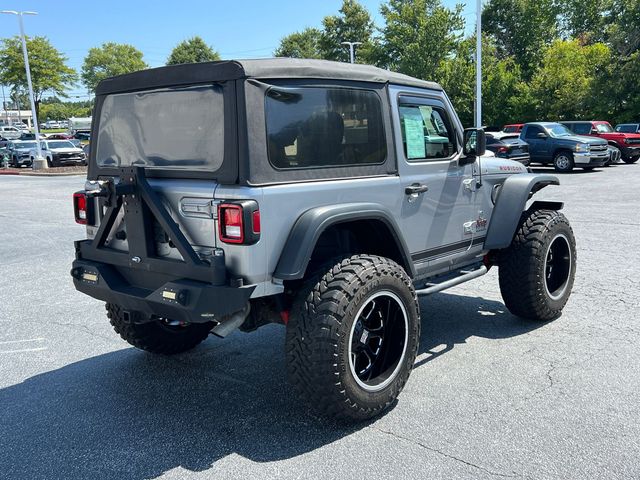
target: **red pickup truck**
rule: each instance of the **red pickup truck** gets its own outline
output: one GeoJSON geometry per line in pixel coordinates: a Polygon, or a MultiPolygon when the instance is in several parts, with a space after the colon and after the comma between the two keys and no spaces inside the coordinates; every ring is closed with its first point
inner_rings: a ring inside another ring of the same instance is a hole
{"type": "Polygon", "coordinates": [[[640,134],[634,133],[630,133],[616,132],[608,122],[604,121],[562,121],[561,123],[578,135],[582,135],[599,137],[607,141],[611,145],[616,147],[620,150],[622,160],[626,163],[635,163],[640,157],[640,134]]]}

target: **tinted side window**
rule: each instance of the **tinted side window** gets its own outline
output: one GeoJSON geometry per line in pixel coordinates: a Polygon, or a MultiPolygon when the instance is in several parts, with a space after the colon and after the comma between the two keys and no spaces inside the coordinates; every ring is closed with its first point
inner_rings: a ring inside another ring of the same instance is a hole
{"type": "Polygon", "coordinates": [[[380,98],[374,91],[366,90],[339,88],[311,87],[289,88],[273,87],[266,93],[265,108],[269,161],[275,168],[286,169],[312,168],[380,164],[384,163],[387,154],[380,98]]]}
{"type": "Polygon", "coordinates": [[[399,107],[403,144],[406,157],[409,161],[425,159],[448,158],[456,153],[454,131],[444,110],[438,107],[425,105],[408,105],[404,104],[399,107]]]}
{"type": "Polygon", "coordinates": [[[533,139],[537,138],[538,133],[543,133],[543,131],[541,127],[535,126],[528,126],[526,131],[525,138],[529,139],[533,139]]]}
{"type": "Polygon", "coordinates": [[[581,135],[588,135],[591,133],[592,125],[589,123],[578,123],[574,124],[570,124],[566,125],[568,128],[576,134],[581,135]]]}

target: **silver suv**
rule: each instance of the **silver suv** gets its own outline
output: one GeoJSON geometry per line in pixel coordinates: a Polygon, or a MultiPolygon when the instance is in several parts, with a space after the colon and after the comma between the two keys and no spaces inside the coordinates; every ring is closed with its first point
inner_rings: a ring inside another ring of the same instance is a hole
{"type": "Polygon", "coordinates": [[[315,409],[332,418],[355,421],[374,417],[393,404],[412,371],[421,332],[418,298],[484,275],[493,266],[499,268],[500,288],[507,308],[515,315],[540,322],[558,318],[570,294],[576,267],[575,241],[570,224],[560,212],[563,203],[529,200],[541,188],[559,183],[555,176],[530,174],[522,164],[502,158],[483,158],[485,139],[482,129],[464,129],[440,85],[368,66],[308,60],[274,59],[205,63],[164,67],[108,79],[98,85],[86,189],[73,195],[76,221],[86,225],[88,239],[75,242],[76,256],[71,272],[76,289],[104,302],[114,330],[134,346],[158,354],[176,354],[193,348],[211,333],[223,337],[236,329],[248,332],[268,323],[285,324],[287,368],[292,385],[315,409]]]}

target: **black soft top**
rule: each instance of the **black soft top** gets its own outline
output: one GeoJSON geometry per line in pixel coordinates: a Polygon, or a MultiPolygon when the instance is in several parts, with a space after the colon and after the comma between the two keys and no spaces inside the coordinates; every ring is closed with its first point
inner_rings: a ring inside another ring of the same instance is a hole
{"type": "Polygon", "coordinates": [[[322,60],[279,58],[253,60],[234,60],[177,65],[155,68],[109,78],[100,82],[96,89],[96,95],[101,95],[174,86],[251,78],[262,79],[317,79],[348,80],[379,83],[389,83],[429,89],[442,90],[441,86],[436,83],[422,80],[368,65],[354,64],[322,60]]]}

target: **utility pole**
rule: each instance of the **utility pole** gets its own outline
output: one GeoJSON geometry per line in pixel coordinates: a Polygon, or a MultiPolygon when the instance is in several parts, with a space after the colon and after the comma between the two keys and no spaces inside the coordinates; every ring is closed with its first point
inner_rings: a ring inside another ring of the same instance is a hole
{"type": "Polygon", "coordinates": [[[24,31],[23,18],[24,15],[37,15],[37,12],[27,11],[17,11],[5,10],[0,12],[0,13],[16,15],[18,17],[26,74],[32,113],[32,118],[34,125],[34,130],[36,142],[36,157],[32,163],[32,169],[36,170],[49,168],[46,162],[42,155],[38,122],[36,112],[36,107],[34,96],[28,57],[26,40],[24,31]]]}
{"type": "Polygon", "coordinates": [[[342,44],[340,45],[344,45],[349,47],[350,55],[350,63],[355,63],[355,47],[360,45],[363,43],[361,42],[351,42],[345,41],[340,43],[342,44]]]}
{"type": "Polygon", "coordinates": [[[481,29],[482,0],[477,0],[477,14],[476,37],[476,103],[475,114],[476,112],[475,124],[476,128],[482,128],[482,59],[481,61],[482,53],[481,48],[482,44],[481,29]]]}
{"type": "Polygon", "coordinates": [[[8,125],[9,123],[8,112],[6,106],[6,100],[4,88],[4,85],[1,85],[2,89],[3,107],[4,112],[5,116],[5,125],[8,125]]]}

